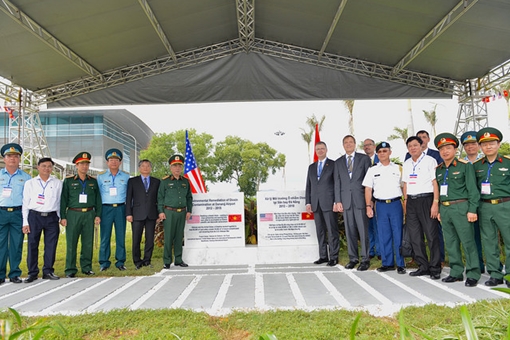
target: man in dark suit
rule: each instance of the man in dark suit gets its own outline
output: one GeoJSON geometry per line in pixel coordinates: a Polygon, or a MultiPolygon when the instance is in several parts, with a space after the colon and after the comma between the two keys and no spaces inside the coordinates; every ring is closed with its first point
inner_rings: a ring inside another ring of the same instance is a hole
{"type": "MultiPolygon", "coordinates": [[[[369,240],[369,252],[370,260],[376,256],[381,259],[380,247],[379,242],[378,232],[377,219],[375,216],[375,209],[373,218],[369,218],[368,230],[369,240]]],[[[363,148],[366,155],[370,157],[372,166],[380,162],[377,154],[375,151],[375,141],[369,138],[366,138],[363,143],[363,148]]],[[[372,205],[375,206],[375,200],[372,205]]]]}
{"type": "Polygon", "coordinates": [[[335,162],[326,157],[327,151],[327,147],[325,143],[321,141],[314,146],[318,157],[318,161],[311,164],[308,169],[305,197],[306,205],[306,212],[314,212],[314,216],[319,246],[319,252],[320,258],[314,264],[328,263],[328,266],[334,266],[338,263],[339,243],[338,218],[337,213],[333,211],[334,207],[334,170],[335,162]],[[329,258],[328,255],[328,244],[329,246],[329,258]]]}
{"type": "Polygon", "coordinates": [[[347,269],[352,269],[359,263],[358,239],[361,245],[361,263],[356,270],[362,271],[366,270],[370,267],[368,228],[368,218],[366,214],[365,194],[365,190],[362,184],[364,178],[371,164],[370,157],[361,153],[355,152],[356,144],[355,138],[351,135],[348,135],[343,138],[343,144],[346,154],[335,161],[335,193],[336,211],[343,213],[345,226],[349,259],[349,263],[344,267],[347,269]]]}
{"type": "Polygon", "coordinates": [[[129,179],[127,188],[126,211],[126,218],[132,225],[132,251],[133,261],[137,270],[144,266],[150,266],[154,244],[154,233],[157,217],[158,219],[157,201],[157,197],[160,180],[150,176],[152,165],[149,160],[144,159],[139,162],[139,169],[140,175],[129,179]],[[145,229],[145,237],[144,256],[142,260],[140,246],[144,229],[145,229]]]}

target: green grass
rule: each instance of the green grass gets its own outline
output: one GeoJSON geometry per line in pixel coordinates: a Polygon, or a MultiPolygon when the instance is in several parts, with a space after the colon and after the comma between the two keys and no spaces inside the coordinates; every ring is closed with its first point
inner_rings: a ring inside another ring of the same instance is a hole
{"type": "MultiPolygon", "coordinates": [[[[213,317],[203,313],[198,313],[180,309],[166,310],[139,310],[135,311],[117,310],[106,313],[87,314],[78,316],[53,316],[45,318],[22,317],[22,326],[26,327],[37,321],[48,324],[61,324],[68,332],[67,337],[50,328],[45,334],[46,339],[177,339],[174,334],[183,339],[258,339],[261,334],[272,333],[279,339],[349,339],[351,335],[351,326],[355,322],[358,312],[340,310],[308,312],[300,311],[234,312],[224,317],[213,317]]],[[[402,320],[416,339],[422,339],[421,333],[432,339],[466,339],[465,329],[459,307],[452,308],[432,305],[421,307],[409,307],[402,310],[402,320]]],[[[510,300],[481,301],[467,306],[474,328],[480,339],[508,339],[507,332],[509,318],[510,300]]],[[[399,339],[400,329],[398,317],[375,317],[362,312],[354,335],[354,339],[399,339]]],[[[9,318],[13,315],[7,312],[0,312],[0,319],[9,318]]]]}

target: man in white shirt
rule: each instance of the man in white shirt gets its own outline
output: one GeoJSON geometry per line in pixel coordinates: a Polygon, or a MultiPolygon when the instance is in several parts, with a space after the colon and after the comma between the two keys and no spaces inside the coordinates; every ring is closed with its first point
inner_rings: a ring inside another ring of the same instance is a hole
{"type": "Polygon", "coordinates": [[[406,214],[406,228],[408,228],[411,244],[415,255],[414,258],[419,265],[419,269],[410,273],[411,276],[418,276],[429,275],[433,279],[439,279],[441,271],[441,262],[439,246],[439,233],[437,217],[439,206],[439,191],[435,176],[435,170],[437,163],[435,159],[425,154],[422,150],[422,141],[419,137],[413,136],[407,139],[406,144],[411,157],[404,162],[402,179],[404,183],[403,191],[406,214]],[[428,259],[424,238],[424,233],[427,239],[430,255],[430,260],[428,259]]]}
{"type": "Polygon", "coordinates": [[[43,279],[57,280],[60,278],[54,274],[54,265],[60,229],[59,226],[60,215],[59,217],[60,200],[62,189],[62,182],[58,179],[51,175],[53,169],[54,163],[51,158],[40,158],[37,168],[39,172],[38,176],[27,181],[24,187],[23,196],[22,212],[23,218],[23,233],[28,234],[28,254],[27,258],[28,276],[24,281],[26,284],[37,280],[39,272],[38,262],[39,252],[39,246],[41,235],[44,230],[44,252],[43,279]]]}
{"type": "Polygon", "coordinates": [[[369,169],[362,183],[365,188],[366,213],[369,218],[377,219],[379,243],[382,260],[382,266],[377,269],[380,272],[395,270],[395,257],[398,274],[406,274],[404,259],[399,250],[402,242],[403,209],[402,204],[401,173],[402,175],[401,167],[390,161],[391,149],[390,144],[386,142],[382,142],[377,145],[376,151],[380,161],[369,169]],[[374,205],[373,196],[375,199],[375,209],[376,213],[374,213],[374,205]]]}

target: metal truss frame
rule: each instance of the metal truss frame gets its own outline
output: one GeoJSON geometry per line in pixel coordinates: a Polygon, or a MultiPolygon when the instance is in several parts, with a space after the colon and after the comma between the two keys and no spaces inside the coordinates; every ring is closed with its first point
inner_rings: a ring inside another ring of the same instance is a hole
{"type": "Polygon", "coordinates": [[[9,142],[14,142],[18,143],[23,147],[24,151],[21,158],[21,168],[28,171],[33,170],[39,159],[45,157],[51,157],[50,151],[48,145],[40,119],[38,107],[34,105],[31,99],[32,93],[21,88],[0,82],[0,99],[4,101],[5,106],[15,109],[14,118],[9,120],[9,127],[8,138],[9,142]]]}
{"type": "Polygon", "coordinates": [[[255,0],[236,0],[236,10],[238,25],[238,30],[240,43],[244,46],[245,51],[248,52],[253,43],[255,39],[255,0]]]}
{"type": "Polygon", "coordinates": [[[159,37],[167,51],[170,56],[171,56],[175,63],[177,63],[177,59],[174,51],[167,37],[155,15],[147,0],[138,0],[139,4],[140,4],[152,25],[159,37]]]}
{"type": "Polygon", "coordinates": [[[444,17],[404,56],[395,66],[392,72],[395,74],[400,72],[422,52],[451,26],[456,21],[460,18],[471,8],[475,5],[478,0],[462,0],[444,17]]]}
{"type": "Polygon", "coordinates": [[[154,60],[122,68],[107,71],[102,74],[103,81],[99,81],[97,77],[90,77],[84,78],[39,90],[34,92],[36,104],[40,105],[61,100],[75,96],[119,85],[182,68],[221,58],[242,52],[244,48],[237,38],[226,42],[210,45],[205,47],[181,52],[176,54],[177,63],[174,62],[172,57],[168,56],[154,60]]]}
{"type": "Polygon", "coordinates": [[[8,0],[0,0],[0,10],[2,11],[10,17],[16,22],[43,42],[62,56],[63,56],[73,64],[89,75],[92,76],[101,77],[101,72],[96,69],[81,57],[41,26],[8,0]]]}
{"type": "Polygon", "coordinates": [[[338,8],[334,18],[331,24],[327,34],[318,55],[319,62],[321,58],[331,38],[331,37],[335,30],[339,20],[347,3],[348,0],[342,0],[338,8]]]}

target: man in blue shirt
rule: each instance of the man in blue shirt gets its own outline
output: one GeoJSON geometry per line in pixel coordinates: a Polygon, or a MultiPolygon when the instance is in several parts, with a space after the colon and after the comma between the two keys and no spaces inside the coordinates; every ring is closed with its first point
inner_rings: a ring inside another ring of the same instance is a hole
{"type": "Polygon", "coordinates": [[[126,258],[125,242],[126,224],[125,206],[129,174],[119,170],[122,160],[122,152],[117,149],[111,149],[106,152],[105,158],[107,162],[108,170],[98,175],[97,179],[101,195],[102,203],[102,213],[100,227],[100,251],[99,255],[100,271],[105,271],[111,266],[110,257],[111,251],[110,246],[113,223],[115,226],[116,246],[115,257],[116,261],[115,266],[121,271],[126,270],[125,264],[126,258]]]}
{"type": "Polygon", "coordinates": [[[18,168],[23,150],[19,144],[13,143],[5,144],[1,149],[1,155],[4,159],[5,164],[5,168],[0,170],[0,276],[0,284],[5,282],[6,274],[7,260],[9,260],[10,270],[8,276],[11,283],[22,283],[20,276],[22,272],[19,266],[22,257],[23,237],[22,226],[23,222],[22,215],[22,196],[25,183],[32,177],[18,168]]]}

